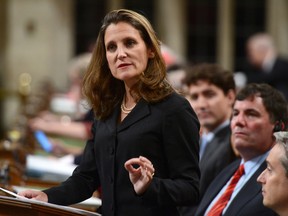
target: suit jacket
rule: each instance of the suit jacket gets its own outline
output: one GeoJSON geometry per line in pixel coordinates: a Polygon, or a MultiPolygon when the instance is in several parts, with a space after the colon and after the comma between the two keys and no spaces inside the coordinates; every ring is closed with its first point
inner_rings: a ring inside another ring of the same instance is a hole
{"type": "Polygon", "coordinates": [[[227,125],[216,133],[213,139],[209,142],[201,159],[199,164],[201,173],[200,184],[200,196],[202,197],[210,184],[223,169],[237,158],[232,148],[230,140],[231,132],[230,125],[227,125]]]}
{"type": "Polygon", "coordinates": [[[105,121],[95,121],[93,128],[94,137],[87,142],[81,163],[76,169],[71,177],[61,185],[44,191],[48,196],[49,202],[58,204],[67,205],[78,202],[90,197],[95,189],[101,185],[102,195],[102,214],[109,216],[124,216],[177,215],[177,206],[199,201],[199,179],[200,173],[198,164],[199,154],[199,123],[196,115],[187,100],[175,93],[174,93],[162,101],[154,104],[149,104],[143,100],[139,101],[136,106],[121,123],[117,124],[120,113],[120,104],[117,105],[112,115],[105,121]],[[124,167],[124,163],[131,158],[138,157],[141,155],[146,157],[152,162],[155,169],[155,174],[149,187],[143,195],[136,195],[128,174],[124,167]]]}
{"type": "MultiPolygon", "coordinates": [[[[258,215],[265,216],[276,216],[277,214],[270,209],[266,208],[263,204],[263,200],[261,186],[257,181],[257,178],[266,167],[266,163],[263,162],[256,172],[251,177],[246,183],[233,200],[225,212],[224,216],[254,216],[258,215]]],[[[228,181],[234,173],[238,167],[241,161],[237,160],[224,169],[210,185],[205,194],[196,212],[195,216],[203,216],[206,210],[212,201],[223,187],[228,181]]]]}
{"type": "MultiPolygon", "coordinates": [[[[230,140],[231,132],[230,125],[227,125],[219,130],[215,135],[213,139],[208,143],[204,153],[201,159],[199,164],[201,173],[200,184],[200,202],[206,190],[210,184],[222,170],[237,158],[232,148],[230,140]]],[[[193,204],[195,205],[188,207],[180,207],[179,210],[182,216],[189,216],[194,215],[197,209],[197,205],[193,204]]]]}

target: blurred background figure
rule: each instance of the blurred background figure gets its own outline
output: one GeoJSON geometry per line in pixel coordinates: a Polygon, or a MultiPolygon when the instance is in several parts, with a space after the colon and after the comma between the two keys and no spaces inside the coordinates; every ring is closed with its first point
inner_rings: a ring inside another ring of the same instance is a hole
{"type": "Polygon", "coordinates": [[[91,128],[94,116],[92,109],[90,109],[82,94],[82,79],[89,65],[92,53],[84,53],[73,58],[68,62],[67,73],[68,81],[66,91],[54,91],[50,98],[46,109],[28,118],[27,123],[27,135],[30,141],[34,143],[35,150],[27,154],[26,159],[26,165],[25,172],[28,177],[32,178],[36,178],[42,181],[63,181],[71,174],[76,166],[80,164],[84,147],[87,139],[91,138],[91,128]]]}
{"type": "Polygon", "coordinates": [[[51,100],[50,108],[52,112],[59,113],[64,113],[68,114],[74,118],[78,118],[83,116],[83,114],[87,112],[87,107],[84,99],[82,95],[82,79],[87,69],[91,59],[92,53],[84,53],[79,55],[78,55],[71,59],[68,63],[68,69],[67,73],[68,77],[68,90],[65,92],[59,92],[54,94],[51,100]]]}
{"type": "Polygon", "coordinates": [[[184,64],[185,64],[184,58],[178,54],[176,52],[166,45],[162,43],[161,46],[161,53],[166,65],[167,75],[167,79],[172,86],[177,90],[182,91],[184,86],[183,87],[183,82],[182,82],[185,76],[184,64]]]}
{"type": "Polygon", "coordinates": [[[265,33],[258,33],[251,36],[247,41],[247,54],[248,60],[250,64],[250,69],[247,69],[247,74],[248,82],[267,83],[274,87],[280,91],[285,95],[286,99],[288,98],[288,59],[282,58],[276,49],[273,38],[269,34],[265,33]]]}
{"type": "Polygon", "coordinates": [[[40,116],[29,121],[29,125],[32,131],[41,131],[47,134],[49,138],[50,144],[52,145],[51,149],[51,153],[57,157],[61,157],[65,156],[65,160],[63,157],[61,161],[68,163],[79,164],[81,160],[83,148],[84,148],[85,140],[90,138],[91,134],[91,128],[94,116],[92,110],[89,110],[84,116],[83,118],[72,120],[67,116],[65,115],[60,118],[53,118],[45,119],[49,114],[45,113],[43,118],[40,116]]]}
{"type": "Polygon", "coordinates": [[[185,77],[185,66],[181,64],[173,64],[175,65],[171,65],[168,69],[167,67],[167,79],[172,86],[178,91],[182,93],[185,91],[185,84],[184,86],[183,81],[185,77]]]}
{"type": "Polygon", "coordinates": [[[275,132],[274,135],[276,138],[276,143],[270,152],[266,160],[267,167],[258,177],[257,181],[262,184],[263,204],[268,207],[275,211],[279,216],[288,216],[288,204],[287,206],[288,200],[288,132],[286,131],[275,132]]]}
{"type": "MultiPolygon", "coordinates": [[[[49,110],[43,111],[33,118],[28,121],[30,129],[33,131],[41,131],[52,137],[50,139],[52,146],[52,153],[58,156],[63,156],[69,154],[76,156],[77,155],[81,155],[85,142],[83,142],[92,136],[90,131],[93,119],[93,113],[85,102],[82,95],[82,78],[90,62],[91,57],[91,53],[86,53],[75,57],[71,60],[68,66],[68,76],[69,80],[67,92],[54,94],[51,99],[49,110]],[[61,138],[64,137],[79,140],[79,145],[73,146],[65,144],[61,138]]],[[[77,157],[76,162],[74,159],[71,161],[78,163],[80,158],[77,157]]]]}
{"type": "Polygon", "coordinates": [[[171,48],[166,45],[167,44],[162,43],[160,47],[162,56],[164,59],[166,66],[167,69],[174,66],[175,65],[182,64],[184,62],[184,58],[178,54],[171,48]]]}
{"type": "MultiPolygon", "coordinates": [[[[220,171],[237,158],[231,144],[231,138],[230,120],[232,113],[232,108],[235,98],[236,88],[232,72],[224,69],[220,66],[216,64],[206,63],[200,63],[186,68],[186,76],[184,80],[187,92],[187,98],[191,105],[194,109],[200,121],[202,134],[201,133],[200,146],[200,164],[199,164],[201,172],[200,185],[200,198],[202,197],[210,184],[218,174],[220,171]]],[[[183,208],[182,215],[194,215],[197,206],[194,207],[190,209],[183,208]]]]}

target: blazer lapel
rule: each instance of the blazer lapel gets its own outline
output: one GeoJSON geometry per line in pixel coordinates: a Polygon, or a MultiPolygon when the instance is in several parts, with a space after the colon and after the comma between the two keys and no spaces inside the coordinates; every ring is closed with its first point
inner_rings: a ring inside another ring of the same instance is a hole
{"type": "Polygon", "coordinates": [[[205,166],[206,162],[206,160],[209,160],[214,153],[215,155],[215,151],[219,149],[222,144],[224,144],[224,143],[220,141],[227,133],[229,133],[230,128],[229,127],[231,126],[226,126],[223,128],[215,134],[215,136],[207,145],[203,155],[200,161],[200,167],[205,166]]]}
{"type": "Polygon", "coordinates": [[[267,163],[263,162],[256,172],[253,175],[240,191],[231,203],[224,215],[237,215],[238,212],[241,211],[242,208],[245,208],[245,204],[247,203],[256,196],[260,193],[261,189],[261,185],[257,183],[257,178],[266,167],[266,164],[267,163]]]}
{"type": "Polygon", "coordinates": [[[120,114],[120,110],[119,106],[121,105],[116,105],[112,114],[105,122],[105,123],[107,127],[110,131],[110,132],[115,133],[116,131],[116,126],[117,128],[118,119],[120,114]]]}
{"type": "Polygon", "coordinates": [[[209,205],[223,187],[228,181],[234,173],[238,167],[241,161],[240,160],[236,160],[238,161],[233,162],[229,168],[227,167],[228,170],[225,169],[225,173],[221,172],[210,185],[207,190],[198,208],[197,213],[199,212],[200,214],[198,215],[200,215],[204,214],[209,205]]]}
{"type": "Polygon", "coordinates": [[[150,108],[148,104],[145,100],[141,99],[137,104],[135,107],[119,125],[118,124],[117,131],[119,132],[123,130],[124,130],[145,117],[150,114],[150,108]]]}

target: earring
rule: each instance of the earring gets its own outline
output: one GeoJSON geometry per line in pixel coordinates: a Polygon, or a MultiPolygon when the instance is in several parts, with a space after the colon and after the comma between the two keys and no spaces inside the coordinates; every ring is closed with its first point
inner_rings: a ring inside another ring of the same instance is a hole
{"type": "Polygon", "coordinates": [[[274,132],[284,131],[285,129],[285,125],[283,121],[281,120],[277,121],[276,120],[275,125],[273,131],[274,132]]]}

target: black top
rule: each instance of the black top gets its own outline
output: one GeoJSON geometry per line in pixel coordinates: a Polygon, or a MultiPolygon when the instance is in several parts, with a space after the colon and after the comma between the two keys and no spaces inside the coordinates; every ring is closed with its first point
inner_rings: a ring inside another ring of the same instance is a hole
{"type": "Polygon", "coordinates": [[[178,215],[177,206],[190,204],[198,201],[199,195],[199,181],[200,173],[198,164],[199,156],[199,123],[196,115],[188,101],[178,94],[174,93],[164,100],[155,104],[149,104],[142,99],[119,125],[120,103],[107,121],[95,121],[92,128],[93,138],[87,142],[84,152],[83,159],[70,178],[60,186],[45,190],[51,203],[66,205],[79,202],[90,197],[95,190],[101,185],[102,195],[102,214],[109,216],[125,216],[174,215],[178,215]],[[128,172],[124,169],[124,164],[128,159],[141,156],[148,157],[155,169],[155,174],[150,186],[143,195],[137,196],[129,179],[128,172]]]}

